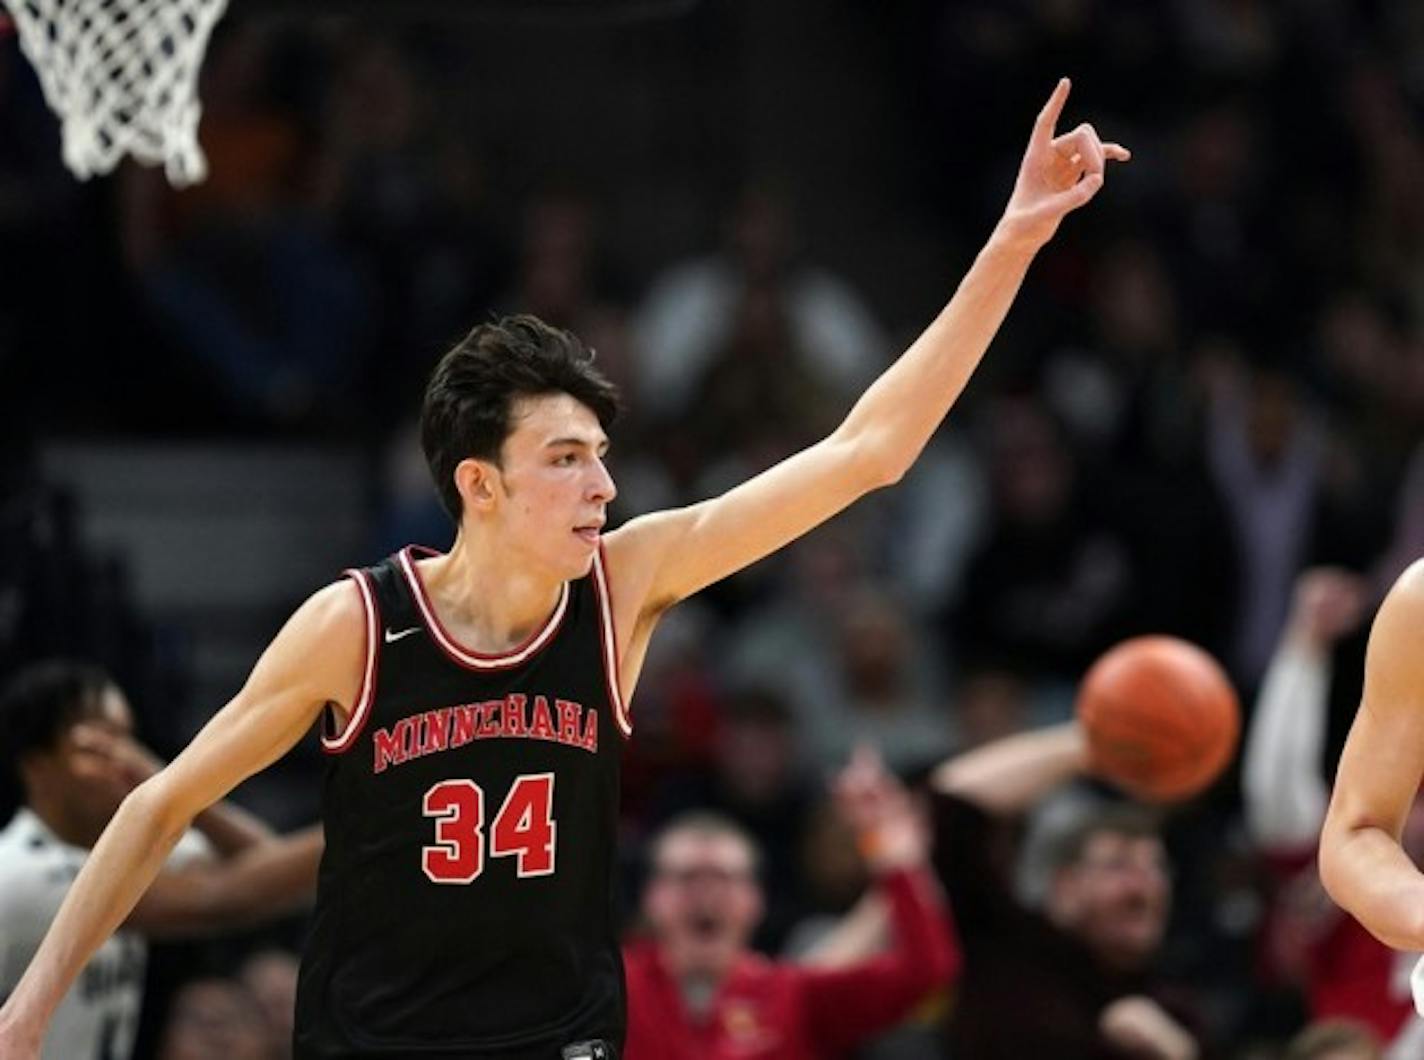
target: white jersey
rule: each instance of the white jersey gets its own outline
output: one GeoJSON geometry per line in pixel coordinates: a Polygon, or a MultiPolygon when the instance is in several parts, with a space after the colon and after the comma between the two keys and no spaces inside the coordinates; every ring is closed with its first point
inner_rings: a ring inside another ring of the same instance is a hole
{"type": "MultiPolygon", "coordinates": [[[[0,1000],[8,996],[33,957],[89,851],[63,842],[30,810],[22,807],[0,834],[0,1000]]],[[[139,1019],[148,947],[140,935],[122,929],[109,938],[89,961],[55,1013],[47,1031],[42,1055],[45,1060],[129,1060],[139,1019]]],[[[180,843],[169,864],[199,856],[206,851],[206,842],[191,832],[180,843]]]]}

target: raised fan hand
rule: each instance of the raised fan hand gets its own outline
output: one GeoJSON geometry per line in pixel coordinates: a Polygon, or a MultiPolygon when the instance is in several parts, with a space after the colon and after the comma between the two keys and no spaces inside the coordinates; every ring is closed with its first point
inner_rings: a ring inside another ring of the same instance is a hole
{"type": "Polygon", "coordinates": [[[1001,227],[1010,237],[1038,248],[1052,237],[1065,215],[1089,202],[1103,185],[1107,162],[1128,162],[1132,153],[1120,144],[1102,141],[1091,124],[1084,123],[1061,135],[1055,132],[1072,84],[1065,78],[1060,80],[1036,120],[1001,227]]]}
{"type": "Polygon", "coordinates": [[[837,775],[833,789],[838,808],[843,818],[856,834],[863,853],[874,870],[882,871],[922,864],[926,856],[928,839],[917,817],[909,794],[897,778],[886,769],[878,753],[862,743],[855,750],[848,765],[837,775]]]}

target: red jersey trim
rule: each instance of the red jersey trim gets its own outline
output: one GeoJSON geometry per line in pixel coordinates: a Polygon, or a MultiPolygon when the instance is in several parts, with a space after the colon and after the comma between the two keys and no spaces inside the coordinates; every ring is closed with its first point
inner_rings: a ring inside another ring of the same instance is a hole
{"type": "MultiPolygon", "coordinates": [[[[545,624],[517,647],[506,653],[498,654],[478,653],[461,645],[441,624],[424,586],[413,558],[418,546],[408,546],[399,553],[400,563],[425,624],[437,646],[453,661],[465,668],[480,671],[491,671],[511,668],[525,663],[554,638],[565,616],[570,596],[569,583],[563,583],[557,604],[545,624]]],[[[432,549],[418,549],[428,555],[440,555],[432,549]]]]}
{"type": "Polygon", "coordinates": [[[322,733],[321,742],[324,752],[335,754],[347,750],[365,727],[374,697],[379,666],[379,619],[374,597],[368,577],[363,570],[349,569],[343,573],[352,579],[359,591],[365,617],[365,664],[360,688],[344,729],[333,738],[322,733]]]}
{"type": "Polygon", "coordinates": [[[605,676],[610,702],[613,706],[615,721],[624,738],[631,737],[633,729],[632,720],[621,693],[616,640],[616,629],[613,616],[612,599],[605,570],[604,548],[601,541],[594,556],[593,571],[599,608],[600,630],[602,635],[605,676]]]}

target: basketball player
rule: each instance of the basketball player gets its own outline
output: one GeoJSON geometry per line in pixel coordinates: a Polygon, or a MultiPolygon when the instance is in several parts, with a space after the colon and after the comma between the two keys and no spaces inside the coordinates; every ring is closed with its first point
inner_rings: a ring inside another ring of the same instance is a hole
{"type": "Polygon", "coordinates": [[[288,750],[319,718],[331,760],[324,791],[326,842],[314,927],[301,973],[295,1036],[299,1057],[601,1058],[616,1055],[624,1028],[623,981],[611,902],[620,744],[633,730],[628,707],[653,629],[667,608],[789,543],[865,494],[901,478],[958,397],[1003,319],[1038,248],[1103,186],[1105,163],[1130,157],[1087,125],[1054,136],[1070,85],[1058,84],[1035,124],[1006,212],[945,310],[824,440],[714,500],[636,519],[606,536],[602,532],[615,489],[603,462],[616,398],[578,339],[524,316],[477,328],[442,360],[428,386],[421,437],[442,500],[460,529],[445,556],[407,550],[319,591],[298,609],[258,662],[247,683],[168,768],[128,797],[73,888],[32,966],[0,1013],[0,1055],[34,1058],[49,1017],[86,958],[125,918],[194,814],[288,750]]]}
{"type": "MultiPolygon", "coordinates": [[[[1333,650],[1337,642],[1357,629],[1367,606],[1369,587],[1365,578],[1337,568],[1315,568],[1297,578],[1290,618],[1272,657],[1255,706],[1244,751],[1242,783],[1246,824],[1278,888],[1267,919],[1269,948],[1281,969],[1301,981],[1313,1021],[1350,1021],[1372,1029],[1386,1060],[1413,1060],[1424,1055],[1424,1022],[1416,1018],[1408,983],[1414,955],[1385,947],[1325,896],[1317,869],[1318,845],[1330,793],[1320,764],[1328,725],[1333,650]]],[[[1424,849],[1424,801],[1416,798],[1401,836],[1405,850],[1415,857],[1424,849]]]]}
{"type": "MultiPolygon", "coordinates": [[[[1424,560],[1411,565],[1395,582],[1374,619],[1367,651],[1362,699],[1344,747],[1320,840],[1320,874],[1328,894],[1382,942],[1399,950],[1424,951],[1424,876],[1403,848],[1402,839],[1424,775],[1424,652],[1419,649],[1424,625],[1424,560]]],[[[1414,975],[1414,1002],[1421,1004],[1420,969],[1414,975]]]]}
{"type": "MultiPolygon", "coordinates": [[[[0,996],[10,993],[36,950],[95,841],[126,794],[158,765],[132,737],[132,714],[122,693],[101,669],[76,663],[53,662],[32,666],[11,680],[0,697],[0,748],[24,789],[24,803],[0,834],[0,996]]],[[[319,828],[277,839],[264,824],[234,806],[220,802],[196,817],[196,832],[185,836],[123,926],[87,960],[79,980],[55,1012],[43,1055],[51,1060],[126,1060],[130,1055],[140,1013],[148,939],[209,935],[289,911],[314,892],[322,841],[319,828]]]]}

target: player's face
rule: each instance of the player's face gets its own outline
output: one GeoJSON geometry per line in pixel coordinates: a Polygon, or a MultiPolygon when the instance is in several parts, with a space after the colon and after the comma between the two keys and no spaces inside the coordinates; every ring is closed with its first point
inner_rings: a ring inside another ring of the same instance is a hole
{"type": "Polygon", "coordinates": [[[1089,838],[1078,861],[1060,872],[1051,898],[1055,920],[1084,939],[1097,952],[1114,965],[1132,967],[1152,956],[1162,939],[1170,906],[1170,886],[1164,849],[1159,839],[1102,832],[1089,838]]]}
{"type": "Polygon", "coordinates": [[[678,971],[720,975],[744,951],[762,914],[762,897],[755,875],[752,853],[741,838],[731,835],[707,835],[686,832],[669,835],[659,846],[652,877],[644,897],[644,913],[659,944],[678,971]]]}
{"type": "Polygon", "coordinates": [[[502,533],[510,548],[527,556],[533,565],[551,567],[559,580],[581,577],[589,571],[616,488],[604,463],[609,443],[593,411],[566,393],[520,399],[513,408],[513,428],[502,449],[502,467],[497,474],[500,500],[499,511],[502,533]]]}
{"type": "Polygon", "coordinates": [[[92,706],[71,728],[62,734],[52,750],[33,757],[28,764],[27,776],[30,783],[43,785],[60,795],[74,824],[87,828],[102,829],[133,785],[131,774],[108,752],[95,751],[78,739],[76,731],[81,725],[127,741],[133,737],[133,715],[125,696],[115,685],[105,687],[92,706]]]}

